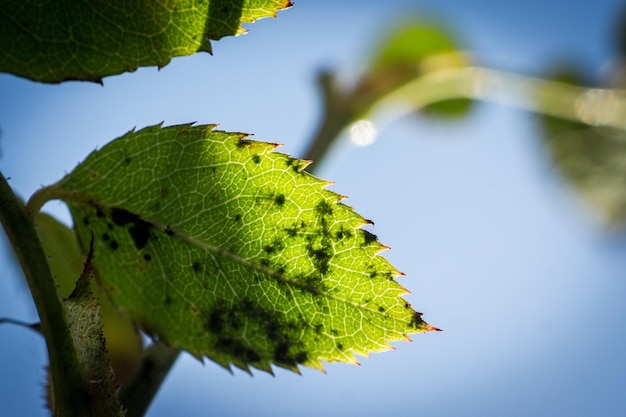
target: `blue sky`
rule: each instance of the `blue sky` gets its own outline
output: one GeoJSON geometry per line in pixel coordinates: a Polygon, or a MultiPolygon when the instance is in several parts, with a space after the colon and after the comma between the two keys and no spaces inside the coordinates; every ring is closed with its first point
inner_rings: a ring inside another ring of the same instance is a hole
{"type": "MultiPolygon", "coordinates": [[[[148,415],[222,416],[415,415],[430,417],[475,416],[625,416],[626,361],[625,242],[623,234],[607,232],[561,181],[543,152],[537,127],[527,113],[486,102],[477,106],[469,118],[451,125],[416,117],[399,120],[383,129],[373,146],[354,148],[344,139],[316,174],[336,182],[332,189],[351,198],[345,202],[376,223],[373,229],[383,243],[393,248],[384,255],[407,275],[400,280],[411,292],[407,299],[444,333],[417,335],[412,343],[398,343],[395,350],[363,359],[360,367],[335,364],[326,366],[327,373],[304,369],[302,377],[279,369],[274,377],[258,372],[252,377],[237,371],[232,375],[208,361],[204,366],[186,355],[180,359],[148,415]]],[[[406,14],[434,17],[448,24],[482,65],[534,74],[561,62],[578,62],[591,76],[602,72],[612,55],[611,30],[624,3],[616,0],[582,1],[476,1],[300,1],[290,10],[248,26],[249,35],[214,42],[214,53],[175,59],[159,72],[154,67],[106,79],[103,85],[75,83],[43,85],[0,74],[0,168],[21,195],[27,197],[40,186],[58,180],[94,149],[130,130],[165,121],[166,125],[189,122],[220,123],[222,129],[254,133],[256,139],[284,143],[282,151],[301,157],[321,113],[314,78],[320,68],[339,68],[347,79],[355,75],[384,30],[406,14]]],[[[0,409],[8,415],[42,416],[45,353],[40,338],[24,329],[0,325],[0,409]]],[[[36,321],[36,315],[4,248],[0,254],[0,316],[36,321]]],[[[62,204],[52,202],[45,209],[67,220],[62,204]]]]}

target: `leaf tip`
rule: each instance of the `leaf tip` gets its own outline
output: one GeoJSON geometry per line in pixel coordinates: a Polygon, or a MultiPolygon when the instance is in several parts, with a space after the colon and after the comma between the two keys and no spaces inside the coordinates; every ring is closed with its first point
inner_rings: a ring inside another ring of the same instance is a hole
{"type": "Polygon", "coordinates": [[[443,331],[443,330],[434,326],[433,326],[426,322],[421,319],[422,313],[418,312],[415,312],[411,321],[411,325],[416,329],[421,332],[439,331],[443,331]]]}

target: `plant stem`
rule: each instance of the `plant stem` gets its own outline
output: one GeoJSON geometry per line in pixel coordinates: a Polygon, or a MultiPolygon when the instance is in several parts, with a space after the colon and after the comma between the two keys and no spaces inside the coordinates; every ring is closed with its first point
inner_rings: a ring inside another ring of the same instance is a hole
{"type": "Polygon", "coordinates": [[[561,82],[526,76],[480,67],[465,67],[443,70],[426,74],[390,92],[381,98],[371,110],[372,114],[384,106],[394,102],[404,104],[414,111],[436,102],[452,99],[465,98],[483,100],[506,105],[533,112],[591,125],[626,129],[626,121],[623,117],[626,111],[626,90],[587,88],[561,82]]]}
{"type": "Polygon", "coordinates": [[[40,331],[40,323],[28,323],[24,322],[10,318],[0,318],[0,324],[5,324],[5,323],[30,329],[34,331],[39,333],[40,331]]]}
{"type": "Polygon", "coordinates": [[[314,160],[318,167],[332,144],[343,131],[359,118],[371,118],[382,109],[390,105],[395,105],[394,121],[431,104],[447,100],[464,98],[494,102],[541,114],[595,126],[607,126],[620,129],[626,129],[626,91],[615,89],[604,89],[586,88],[561,82],[531,77],[480,67],[463,67],[440,70],[422,75],[376,98],[360,96],[360,91],[358,87],[350,91],[343,90],[333,82],[332,74],[325,73],[319,78],[324,100],[324,114],[320,128],[310,142],[304,158],[314,160]]]}
{"type": "Polygon", "coordinates": [[[125,383],[120,392],[120,399],[124,408],[126,409],[126,417],[143,417],[165,378],[178,357],[180,352],[178,349],[170,348],[164,342],[156,341],[154,344],[144,351],[140,364],[130,379],[125,383]]]}
{"type": "Polygon", "coordinates": [[[41,320],[41,331],[45,338],[50,362],[49,367],[53,390],[54,409],[52,410],[55,417],[80,417],[88,415],[88,407],[84,384],[62,305],[58,296],[52,275],[32,220],[32,215],[28,215],[23,205],[13,192],[4,176],[0,172],[0,220],[16,254],[26,278],[41,320]]]}

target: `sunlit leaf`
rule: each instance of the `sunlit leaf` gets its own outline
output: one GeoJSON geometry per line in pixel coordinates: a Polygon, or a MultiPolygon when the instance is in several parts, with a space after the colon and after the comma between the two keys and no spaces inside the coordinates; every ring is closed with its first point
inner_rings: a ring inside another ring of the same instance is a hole
{"type": "Polygon", "coordinates": [[[60,82],[66,80],[78,80],[99,81],[105,76],[135,70],[141,66],[166,66],[172,57],[188,55],[201,51],[211,52],[210,41],[246,32],[240,24],[252,22],[260,18],[275,16],[277,11],[291,5],[288,0],[205,0],[143,1],[139,0],[109,1],[87,0],[83,1],[61,0],[54,1],[38,0],[5,0],[0,10],[0,71],[43,82],[60,82]]]}
{"type": "Polygon", "coordinates": [[[127,134],[95,152],[55,186],[57,194],[68,202],[82,244],[95,234],[95,269],[113,300],[151,334],[198,357],[206,356],[228,368],[231,363],[247,371],[251,366],[271,372],[271,363],[297,371],[298,363],[320,369],[323,361],[356,362],[355,356],[390,349],[389,341],[408,340],[408,334],[434,330],[400,297],[407,292],[393,278],[401,273],[377,253],[386,248],[370,233],[360,228],[369,222],[340,202],[341,196],[324,188],[330,184],[301,171],[308,163],[272,151],[277,145],[249,140],[245,134],[221,132],[210,126],[183,125],[164,128],[155,126],[127,134]]]}

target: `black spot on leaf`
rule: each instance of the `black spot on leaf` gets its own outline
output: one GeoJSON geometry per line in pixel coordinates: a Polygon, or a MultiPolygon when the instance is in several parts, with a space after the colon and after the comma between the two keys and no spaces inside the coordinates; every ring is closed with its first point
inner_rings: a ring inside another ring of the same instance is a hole
{"type": "Polygon", "coordinates": [[[149,261],[152,259],[151,255],[149,254],[144,254],[143,256],[144,260],[149,261]]]}
{"type": "Polygon", "coordinates": [[[295,357],[296,362],[301,364],[306,362],[308,359],[308,353],[301,351],[302,352],[298,352],[295,357]]]}
{"type": "Polygon", "coordinates": [[[375,242],[378,240],[377,236],[373,234],[366,230],[361,230],[363,234],[364,239],[364,243],[365,245],[369,245],[370,243],[375,242]]]}
{"type": "Polygon", "coordinates": [[[294,361],[292,357],[290,357],[289,352],[289,346],[286,342],[282,342],[277,345],[274,350],[274,360],[278,363],[282,363],[292,365],[294,361]]]}
{"type": "Polygon", "coordinates": [[[129,232],[134,242],[137,249],[139,250],[143,248],[147,243],[150,237],[150,228],[153,226],[147,222],[142,221],[133,225],[129,230],[129,232]]]}
{"type": "Polygon", "coordinates": [[[111,216],[115,224],[119,226],[123,226],[130,223],[134,223],[140,220],[140,216],[134,213],[132,213],[124,209],[120,208],[111,208],[111,216]]]}
{"type": "Polygon", "coordinates": [[[285,228],[285,232],[286,231],[288,236],[292,238],[296,236],[298,232],[298,228],[294,226],[295,227],[285,228]]]}
{"type": "Polygon", "coordinates": [[[278,194],[274,199],[275,203],[279,206],[283,206],[285,202],[285,196],[282,194],[278,194]]]}
{"type": "Polygon", "coordinates": [[[315,247],[310,243],[306,246],[307,252],[315,267],[317,271],[324,275],[329,271],[329,266],[331,258],[333,254],[330,246],[325,245],[319,248],[315,247]]]}
{"type": "Polygon", "coordinates": [[[236,214],[233,218],[234,221],[237,222],[241,221],[242,217],[242,215],[240,214],[236,214]]]}
{"type": "Polygon", "coordinates": [[[291,167],[294,172],[299,173],[300,173],[306,162],[301,160],[290,158],[286,160],[286,163],[287,167],[291,167]]]}
{"type": "Polygon", "coordinates": [[[325,200],[321,200],[316,206],[316,210],[320,215],[325,216],[330,215],[334,212],[330,204],[325,200]]]}
{"type": "Polygon", "coordinates": [[[119,246],[119,244],[116,240],[112,240],[109,245],[109,246],[112,250],[116,250],[119,246]]]}
{"type": "Polygon", "coordinates": [[[290,343],[286,341],[278,344],[275,348],[273,354],[273,359],[277,364],[282,365],[289,367],[294,367],[298,364],[305,363],[308,359],[308,353],[304,351],[299,351],[292,353],[294,349],[295,345],[290,343]]]}
{"type": "Polygon", "coordinates": [[[224,328],[224,310],[218,307],[211,311],[207,319],[206,324],[206,330],[213,333],[217,334],[221,333],[224,328]]]}
{"type": "Polygon", "coordinates": [[[103,241],[108,241],[110,238],[110,236],[106,233],[105,232],[102,236],[103,241]]]}
{"type": "Polygon", "coordinates": [[[353,236],[352,232],[342,226],[335,234],[335,238],[338,240],[341,240],[345,238],[349,238],[353,236]]]}
{"type": "Polygon", "coordinates": [[[414,312],[413,316],[409,324],[409,327],[417,328],[423,324],[424,324],[424,321],[421,319],[422,313],[416,312],[414,312]]]}
{"type": "Polygon", "coordinates": [[[260,156],[258,155],[253,155],[252,159],[255,164],[260,164],[261,160],[260,156]]]}
{"type": "Polygon", "coordinates": [[[175,232],[169,227],[171,226],[167,226],[165,230],[165,233],[169,236],[174,236],[175,234],[175,232]]]}
{"type": "Polygon", "coordinates": [[[214,348],[223,354],[231,357],[234,362],[252,363],[264,360],[272,360],[279,365],[291,368],[300,363],[308,361],[308,355],[304,350],[299,339],[302,329],[306,324],[295,322],[291,323],[286,320],[283,313],[269,309],[259,305],[258,301],[247,298],[243,298],[240,302],[233,304],[219,301],[204,317],[204,329],[216,336],[214,348]],[[269,357],[265,357],[262,353],[250,345],[250,340],[242,338],[241,331],[244,327],[252,336],[255,331],[263,331],[269,340],[270,346],[269,357]]]}
{"type": "Polygon", "coordinates": [[[240,138],[237,142],[237,147],[240,148],[244,148],[252,144],[252,141],[242,138],[240,138]]]}
{"type": "Polygon", "coordinates": [[[194,272],[198,273],[202,271],[202,264],[198,261],[194,261],[192,264],[192,268],[194,272]]]}
{"type": "Polygon", "coordinates": [[[278,239],[275,239],[272,243],[264,246],[263,249],[267,254],[272,254],[277,252],[283,249],[284,245],[282,241],[278,239]]]}
{"type": "Polygon", "coordinates": [[[306,291],[316,294],[320,294],[324,292],[326,288],[325,287],[321,274],[314,274],[303,277],[299,277],[298,281],[306,291]]]}
{"type": "Polygon", "coordinates": [[[260,354],[253,349],[246,346],[243,342],[228,336],[220,336],[215,343],[215,349],[224,354],[233,356],[245,363],[251,363],[260,361],[262,358],[260,354]]]}
{"type": "Polygon", "coordinates": [[[138,215],[121,208],[111,208],[111,217],[114,223],[120,226],[124,226],[130,224],[129,233],[135,245],[138,250],[142,249],[147,243],[151,235],[152,223],[145,221],[138,215]]]}

